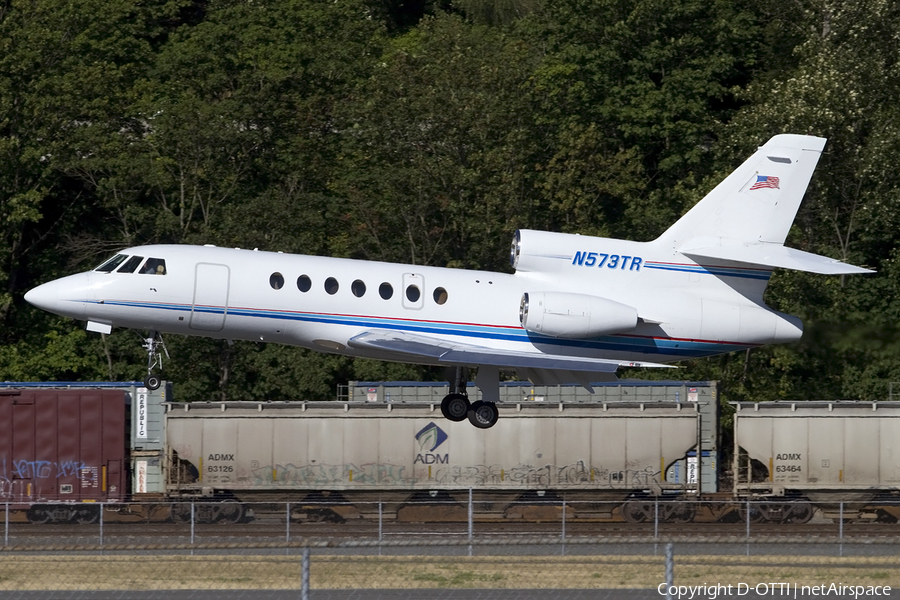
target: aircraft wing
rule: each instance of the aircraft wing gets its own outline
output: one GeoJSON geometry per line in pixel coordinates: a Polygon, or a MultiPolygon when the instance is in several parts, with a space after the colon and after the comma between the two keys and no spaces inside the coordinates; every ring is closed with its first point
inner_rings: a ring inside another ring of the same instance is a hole
{"type": "Polygon", "coordinates": [[[582,383],[587,373],[605,374],[608,379],[620,366],[641,367],[658,367],[675,368],[671,365],[590,358],[496,349],[447,341],[434,337],[387,330],[375,330],[352,337],[348,342],[349,346],[356,349],[373,350],[392,355],[399,359],[417,361],[426,358],[451,366],[489,365],[523,370],[541,381],[571,381],[582,383]]]}
{"type": "Polygon", "coordinates": [[[806,252],[776,244],[756,244],[752,245],[718,246],[681,250],[682,254],[692,257],[719,259],[769,267],[776,267],[821,274],[847,274],[874,273],[875,271],[855,266],[827,257],[806,252]]]}

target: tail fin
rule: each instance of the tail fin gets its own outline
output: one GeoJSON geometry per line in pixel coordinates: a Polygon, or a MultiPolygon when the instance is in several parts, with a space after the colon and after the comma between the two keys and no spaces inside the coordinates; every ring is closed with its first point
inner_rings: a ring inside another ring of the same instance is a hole
{"type": "Polygon", "coordinates": [[[779,267],[827,274],[860,273],[870,271],[828,258],[788,248],[783,245],[825,144],[825,138],[784,134],[772,138],[655,241],[691,257],[717,259],[773,267],[779,267]]]}

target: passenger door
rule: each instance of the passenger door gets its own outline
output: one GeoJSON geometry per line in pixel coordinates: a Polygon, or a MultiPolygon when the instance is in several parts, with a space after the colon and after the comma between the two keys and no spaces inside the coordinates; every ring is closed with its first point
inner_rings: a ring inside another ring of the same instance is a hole
{"type": "Polygon", "coordinates": [[[203,331],[220,331],[224,326],[227,309],[229,290],[230,270],[228,266],[220,264],[197,263],[195,273],[195,285],[192,310],[189,325],[191,329],[203,331]]]}

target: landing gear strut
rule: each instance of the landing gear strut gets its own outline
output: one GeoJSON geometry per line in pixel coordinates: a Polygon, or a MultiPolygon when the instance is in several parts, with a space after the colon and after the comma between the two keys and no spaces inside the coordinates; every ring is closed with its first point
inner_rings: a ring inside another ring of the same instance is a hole
{"type": "Polygon", "coordinates": [[[450,421],[459,422],[468,419],[471,424],[477,428],[486,429],[491,427],[497,422],[499,415],[496,402],[499,398],[499,370],[494,367],[483,367],[479,368],[476,384],[481,390],[484,399],[470,403],[466,393],[467,381],[467,369],[463,367],[449,368],[450,392],[441,402],[441,411],[444,417],[450,421]]]}
{"type": "Polygon", "coordinates": [[[158,367],[161,368],[163,363],[162,355],[165,354],[165,358],[169,357],[163,338],[156,330],[150,330],[148,335],[144,340],[142,346],[147,351],[148,359],[147,375],[144,379],[144,386],[150,390],[155,390],[159,388],[162,381],[159,375],[153,375],[153,370],[158,367]],[[160,347],[162,351],[160,354],[160,347]]]}

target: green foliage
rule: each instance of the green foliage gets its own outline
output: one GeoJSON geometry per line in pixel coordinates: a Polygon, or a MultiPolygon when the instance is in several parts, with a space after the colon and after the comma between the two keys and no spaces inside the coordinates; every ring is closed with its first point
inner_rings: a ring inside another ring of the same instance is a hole
{"type": "MultiPolygon", "coordinates": [[[[859,3],[807,0],[788,5],[767,0],[605,0],[416,2],[293,0],[257,3],[233,0],[124,2],[8,1],[0,10],[0,379],[140,379],[146,367],[138,336],[127,330],[100,337],[25,305],[21,295],[39,282],[92,266],[117,247],[150,242],[201,243],[470,268],[505,269],[509,237],[518,226],[644,240],[654,239],[767,137],[778,132],[811,133],[830,139],[790,237],[791,246],[878,268],[877,276],[837,278],[778,271],[770,283],[766,302],[807,321],[801,343],[689,362],[676,372],[653,371],[641,377],[724,380],[727,399],[884,398],[890,381],[900,381],[898,230],[900,226],[900,175],[893,165],[900,152],[900,42],[900,7],[887,0],[859,3]]],[[[442,378],[443,372],[414,366],[347,359],[286,347],[172,336],[165,374],[177,382],[180,399],[333,398],[337,381],[442,378]]]]}

